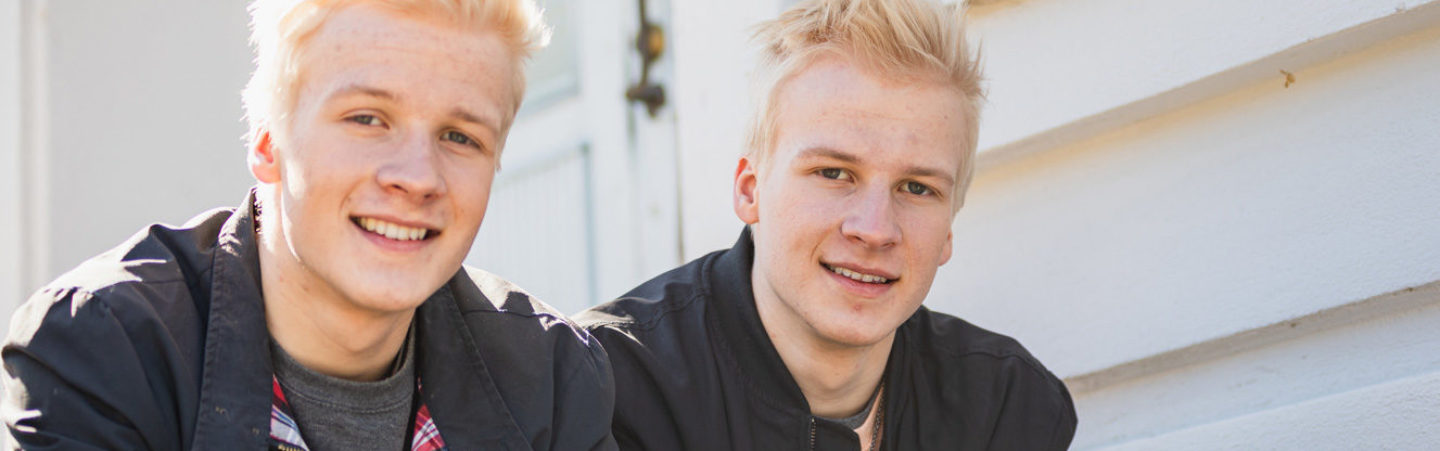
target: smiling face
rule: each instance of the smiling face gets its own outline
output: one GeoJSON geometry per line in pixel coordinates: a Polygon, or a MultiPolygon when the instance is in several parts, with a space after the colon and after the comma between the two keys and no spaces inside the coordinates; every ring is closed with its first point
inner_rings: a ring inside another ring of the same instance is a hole
{"type": "Polygon", "coordinates": [[[820,342],[843,346],[870,346],[885,339],[920,306],[928,292],[938,267],[950,259],[953,187],[962,161],[964,136],[963,94],[937,82],[914,79],[896,80],[875,76],[839,56],[822,56],[783,84],[776,95],[777,123],[772,152],[759,169],[743,158],[735,176],[736,215],[752,227],[755,246],[752,280],[758,309],[771,337],[798,333],[820,342]]]}
{"type": "Polygon", "coordinates": [[[483,220],[501,148],[516,102],[512,93],[513,56],[496,33],[467,31],[445,22],[406,16],[364,4],[338,10],[311,38],[300,61],[301,72],[296,105],[284,128],[267,132],[253,148],[250,157],[252,172],[262,184],[262,262],[268,273],[273,267],[291,295],[335,300],[360,309],[377,312],[400,312],[416,307],[457,272],[483,220]]]}

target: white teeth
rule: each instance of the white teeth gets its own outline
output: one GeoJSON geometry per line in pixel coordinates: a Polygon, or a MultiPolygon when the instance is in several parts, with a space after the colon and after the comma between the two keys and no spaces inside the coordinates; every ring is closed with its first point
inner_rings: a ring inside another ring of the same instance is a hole
{"type": "Polygon", "coordinates": [[[423,228],[417,228],[407,227],[372,218],[360,218],[358,222],[366,230],[386,237],[395,240],[403,241],[424,239],[428,234],[428,230],[423,228]]]}
{"type": "Polygon", "coordinates": [[[883,277],[861,273],[837,266],[825,265],[829,269],[835,273],[851,279],[867,283],[886,283],[890,280],[883,277]]]}

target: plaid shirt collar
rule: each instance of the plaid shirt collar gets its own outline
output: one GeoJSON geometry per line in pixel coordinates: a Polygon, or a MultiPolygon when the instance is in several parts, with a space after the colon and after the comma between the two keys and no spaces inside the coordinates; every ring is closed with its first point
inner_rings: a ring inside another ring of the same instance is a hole
{"type": "MultiPolygon", "coordinates": [[[[277,451],[310,451],[301,434],[283,390],[277,379],[272,374],[272,401],[269,449],[277,451]]],[[[448,450],[421,395],[422,386],[418,376],[416,382],[416,398],[418,406],[414,414],[413,428],[410,450],[415,451],[444,451],[448,450]]]]}

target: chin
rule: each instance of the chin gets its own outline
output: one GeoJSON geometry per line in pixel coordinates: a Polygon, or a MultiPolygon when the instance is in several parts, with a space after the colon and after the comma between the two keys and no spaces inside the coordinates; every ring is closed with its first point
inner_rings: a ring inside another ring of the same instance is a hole
{"type": "Polygon", "coordinates": [[[394,292],[386,295],[376,296],[373,295],[365,298],[352,298],[356,303],[367,309],[384,312],[400,312],[414,309],[425,302],[433,292],[433,290],[422,295],[417,293],[394,292]]]}
{"type": "Polygon", "coordinates": [[[853,347],[863,347],[872,346],[881,342],[893,332],[894,328],[879,330],[875,329],[873,320],[859,327],[849,327],[842,325],[837,325],[826,330],[821,330],[821,335],[827,340],[837,344],[853,347]]]}
{"type": "Polygon", "coordinates": [[[405,299],[418,297],[422,300],[428,297],[450,280],[461,267],[458,263],[453,266],[437,264],[435,260],[425,262],[417,262],[401,263],[389,262],[359,269],[350,277],[355,287],[365,287],[354,292],[358,295],[369,293],[370,297],[388,299],[405,299]]]}
{"type": "Polygon", "coordinates": [[[407,284],[398,280],[393,283],[359,283],[353,286],[358,288],[347,293],[347,297],[355,304],[366,309],[385,312],[397,312],[416,308],[426,300],[441,286],[442,282],[427,290],[418,289],[423,283],[419,278],[409,280],[407,284]]]}

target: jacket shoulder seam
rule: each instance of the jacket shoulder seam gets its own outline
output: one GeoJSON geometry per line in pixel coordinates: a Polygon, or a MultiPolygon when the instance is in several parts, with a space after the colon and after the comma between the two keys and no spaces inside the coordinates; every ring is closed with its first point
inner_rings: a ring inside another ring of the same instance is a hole
{"type": "Polygon", "coordinates": [[[959,358],[967,357],[973,355],[985,355],[999,360],[1016,359],[1024,363],[1026,368],[1047,379],[1054,378],[1049,371],[1031,357],[1014,351],[999,351],[984,349],[977,349],[965,351],[958,351],[950,349],[942,348],[941,349],[954,357],[959,358]]]}
{"type": "Polygon", "coordinates": [[[983,350],[957,351],[949,349],[943,349],[957,359],[973,355],[985,355],[1000,360],[1016,359],[1023,363],[1025,368],[1041,379],[1044,383],[1056,396],[1060,396],[1067,391],[1063,389],[1062,381],[1032,357],[1012,351],[999,352],[992,350],[983,350]]]}
{"type": "MultiPolygon", "coordinates": [[[[588,328],[596,328],[611,327],[628,330],[651,330],[655,328],[672,313],[687,309],[694,305],[697,299],[704,297],[703,293],[697,291],[691,293],[680,302],[667,303],[652,316],[643,320],[619,320],[601,321],[590,323],[588,328]]],[[[635,299],[646,299],[635,297],[623,297],[616,300],[635,299]]]]}
{"type": "MultiPolygon", "coordinates": [[[[656,304],[664,304],[650,317],[643,320],[621,320],[599,321],[588,324],[587,328],[594,328],[613,327],[619,329],[645,331],[653,330],[672,313],[691,308],[699,300],[710,296],[706,277],[710,272],[715,260],[715,254],[709,254],[699,262],[698,274],[694,280],[690,282],[691,289],[681,302],[664,302],[664,297],[656,300],[656,304]]],[[[630,299],[648,299],[637,296],[624,296],[615,301],[620,301],[630,299]]]]}
{"type": "Polygon", "coordinates": [[[563,325],[573,333],[577,334],[582,343],[589,343],[594,337],[586,328],[582,327],[563,314],[551,312],[540,312],[536,311],[528,312],[519,312],[511,310],[497,309],[491,310],[487,309],[465,310],[460,311],[462,315],[477,314],[498,314],[515,316],[526,319],[533,319],[544,318],[553,320],[563,325]]]}
{"type": "Polygon", "coordinates": [[[96,286],[87,286],[83,284],[69,284],[51,285],[41,288],[38,292],[55,296],[64,295],[65,292],[82,293],[94,298],[104,300],[103,294],[113,291],[121,287],[138,285],[143,286],[152,284],[157,285],[189,282],[182,277],[170,279],[156,280],[129,280],[117,281],[96,286]]]}

